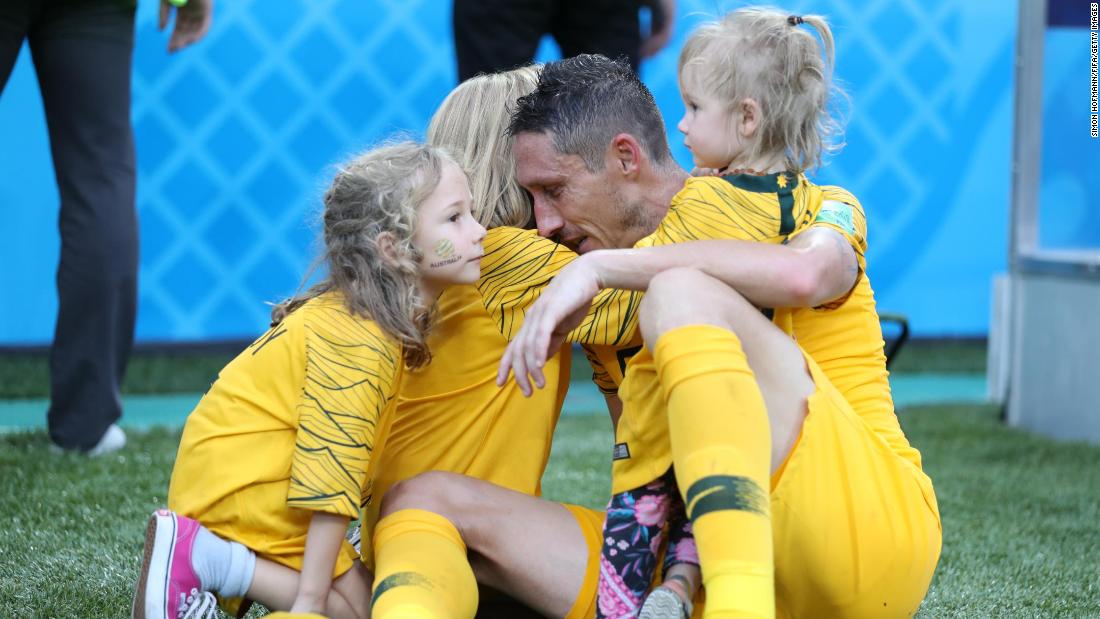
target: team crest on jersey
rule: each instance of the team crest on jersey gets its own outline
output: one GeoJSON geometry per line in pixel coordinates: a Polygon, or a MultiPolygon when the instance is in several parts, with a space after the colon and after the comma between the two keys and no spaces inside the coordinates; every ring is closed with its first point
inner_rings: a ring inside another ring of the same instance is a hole
{"type": "Polygon", "coordinates": [[[627,443],[624,442],[615,444],[613,448],[613,460],[622,460],[630,458],[630,452],[627,443]]]}
{"type": "Polygon", "coordinates": [[[832,201],[826,201],[823,205],[815,219],[815,222],[829,224],[837,227],[850,235],[854,236],[856,232],[852,214],[852,207],[844,203],[832,201]]]}

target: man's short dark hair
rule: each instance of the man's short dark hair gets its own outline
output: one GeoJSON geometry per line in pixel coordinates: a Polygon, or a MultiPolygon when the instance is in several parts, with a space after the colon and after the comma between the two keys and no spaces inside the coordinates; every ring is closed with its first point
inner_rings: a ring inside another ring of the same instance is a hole
{"type": "Polygon", "coordinates": [[[603,170],[606,150],[614,136],[625,132],[637,138],[647,156],[658,166],[671,161],[663,120],[652,95],[628,64],[599,55],[584,54],[548,64],[541,70],[538,85],[534,91],[518,99],[509,129],[512,135],[528,132],[550,134],[556,149],[561,154],[580,156],[590,172],[603,170]]]}

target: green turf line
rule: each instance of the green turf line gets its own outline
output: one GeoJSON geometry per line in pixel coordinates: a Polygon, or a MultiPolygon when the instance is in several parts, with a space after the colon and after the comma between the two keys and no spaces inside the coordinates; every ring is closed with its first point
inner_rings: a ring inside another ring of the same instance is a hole
{"type": "MultiPolygon", "coordinates": [[[[171,427],[181,427],[187,415],[194,407],[202,394],[167,394],[165,395],[131,395],[123,397],[124,415],[121,423],[124,427],[146,429],[160,426],[171,427]]],[[[44,428],[48,401],[44,399],[0,400],[0,432],[44,428]]]]}
{"type": "MultiPolygon", "coordinates": [[[[895,403],[898,408],[920,405],[952,403],[980,403],[985,401],[986,388],[984,375],[947,373],[943,374],[925,374],[893,375],[891,380],[895,403]]],[[[156,395],[124,395],[124,416],[121,423],[125,428],[146,429],[159,426],[180,427],[202,395],[197,393],[156,395]]],[[[45,428],[45,417],[48,401],[44,399],[18,399],[14,400],[0,400],[0,432],[45,428]]],[[[601,414],[605,409],[604,398],[591,382],[573,382],[563,406],[563,415],[574,416],[601,414]]]]}

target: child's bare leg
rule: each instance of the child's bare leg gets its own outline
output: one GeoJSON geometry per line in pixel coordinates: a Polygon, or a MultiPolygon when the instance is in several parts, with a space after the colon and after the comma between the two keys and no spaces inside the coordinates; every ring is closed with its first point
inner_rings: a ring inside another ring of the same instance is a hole
{"type": "MultiPolygon", "coordinates": [[[[249,587],[247,597],[273,610],[290,610],[297,594],[300,572],[277,563],[258,557],[252,583],[249,587]]],[[[336,619],[365,619],[368,615],[370,603],[369,573],[357,560],[351,569],[333,581],[326,603],[326,616],[336,619]]]]}
{"type": "Polygon", "coordinates": [[[690,602],[695,596],[701,584],[701,572],[698,565],[688,564],[675,564],[665,572],[662,585],[672,590],[684,600],[690,602]]]}
{"type": "Polygon", "coordinates": [[[333,591],[341,596],[350,608],[354,611],[356,616],[364,619],[369,616],[371,601],[371,587],[373,580],[373,575],[361,562],[355,561],[351,569],[333,582],[333,591]]]}

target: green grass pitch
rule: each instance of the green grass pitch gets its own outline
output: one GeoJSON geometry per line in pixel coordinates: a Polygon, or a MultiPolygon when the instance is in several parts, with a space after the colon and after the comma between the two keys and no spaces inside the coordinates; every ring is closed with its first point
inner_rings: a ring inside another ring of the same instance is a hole
{"type": "MultiPolygon", "coordinates": [[[[908,434],[924,456],[926,468],[936,484],[944,525],[944,550],[933,585],[921,610],[921,617],[1100,617],[1100,447],[1055,442],[1002,426],[993,408],[937,406],[904,410],[900,416],[908,434]]],[[[157,430],[142,434],[131,433],[129,445],[119,453],[99,459],[49,453],[46,435],[40,432],[0,436],[0,515],[0,617],[126,617],[149,512],[163,504],[179,432],[157,430]]],[[[544,485],[546,497],[601,507],[608,494],[610,427],[604,415],[562,418],[544,485]]]]}

